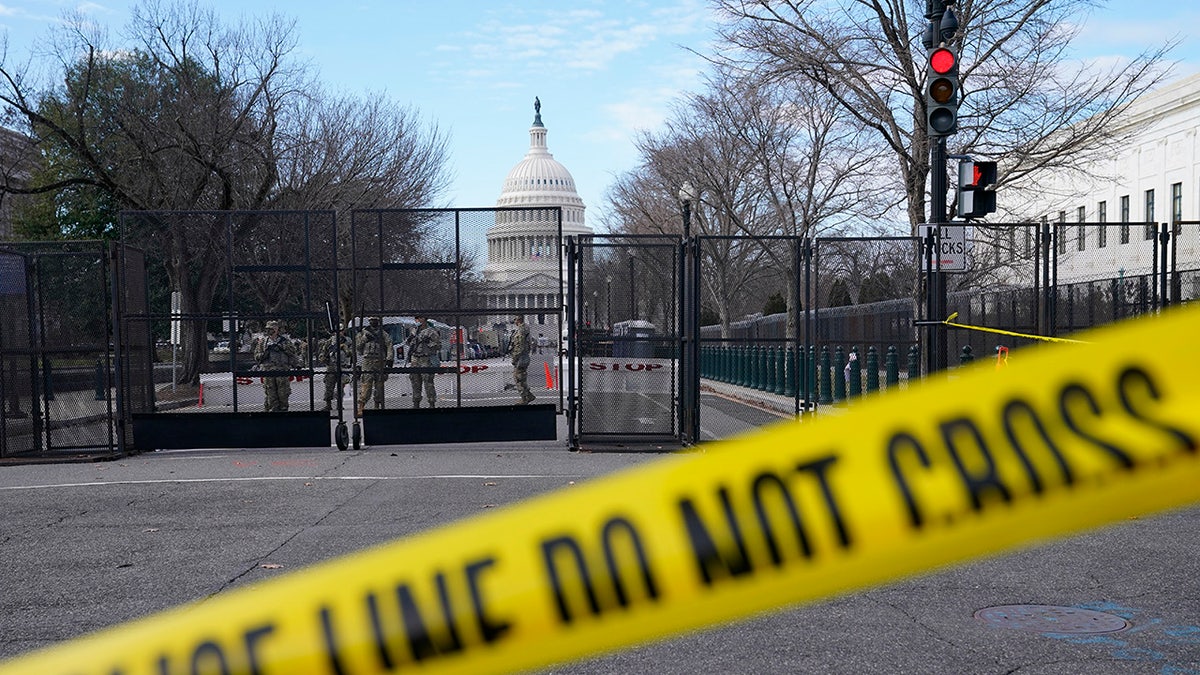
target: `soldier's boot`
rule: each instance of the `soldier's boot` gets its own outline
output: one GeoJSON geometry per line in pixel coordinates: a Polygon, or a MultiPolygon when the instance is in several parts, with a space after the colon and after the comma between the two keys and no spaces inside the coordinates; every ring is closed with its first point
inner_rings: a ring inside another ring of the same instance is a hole
{"type": "Polygon", "coordinates": [[[382,400],[377,400],[375,403],[375,409],[380,410],[384,409],[384,405],[382,400]]]}
{"type": "Polygon", "coordinates": [[[420,405],[421,399],[417,398],[414,398],[413,403],[413,408],[420,408],[420,405]]]}
{"type": "Polygon", "coordinates": [[[435,408],[436,406],[436,400],[431,399],[429,402],[429,407],[431,408],[435,408]]]}
{"type": "Polygon", "coordinates": [[[325,400],[324,404],[323,411],[328,412],[332,410],[332,401],[330,400],[325,400]]]}

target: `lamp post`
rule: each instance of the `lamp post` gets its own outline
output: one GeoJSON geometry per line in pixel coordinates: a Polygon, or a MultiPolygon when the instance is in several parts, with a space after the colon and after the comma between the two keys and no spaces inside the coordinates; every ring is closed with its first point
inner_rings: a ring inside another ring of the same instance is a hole
{"type": "Polygon", "coordinates": [[[680,188],[678,195],[683,208],[683,240],[690,238],[691,212],[691,207],[692,203],[695,199],[695,188],[690,182],[685,181],[680,188]]]}
{"type": "Polygon", "coordinates": [[[606,278],[606,329],[611,330],[612,321],[611,302],[611,294],[612,276],[608,275],[606,278]]]}
{"type": "Polygon", "coordinates": [[[583,315],[585,326],[590,328],[589,307],[589,302],[585,300],[583,309],[584,309],[583,315]]]}
{"type": "Polygon", "coordinates": [[[593,319],[595,323],[599,324],[599,312],[598,291],[593,289],[592,296],[593,296],[592,305],[593,319]]]}
{"type": "Polygon", "coordinates": [[[628,278],[629,290],[629,304],[630,320],[636,319],[637,313],[635,302],[634,273],[634,266],[636,254],[635,250],[631,249],[628,260],[629,266],[628,278]]]}
{"type": "Polygon", "coordinates": [[[684,375],[681,390],[681,432],[684,442],[694,443],[699,440],[699,373],[698,280],[695,275],[697,260],[694,256],[690,234],[692,201],[696,200],[696,191],[690,182],[686,181],[681,185],[678,195],[682,208],[682,244],[680,250],[680,262],[681,282],[679,286],[679,311],[682,365],[684,375]]]}

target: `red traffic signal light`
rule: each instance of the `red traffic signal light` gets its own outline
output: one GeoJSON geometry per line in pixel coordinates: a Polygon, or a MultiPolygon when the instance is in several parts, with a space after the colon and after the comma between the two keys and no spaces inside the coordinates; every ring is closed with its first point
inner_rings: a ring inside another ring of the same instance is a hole
{"type": "Polygon", "coordinates": [[[957,64],[957,58],[954,52],[947,48],[937,48],[932,51],[929,58],[931,70],[935,73],[941,75],[947,74],[954,70],[957,64]]]}

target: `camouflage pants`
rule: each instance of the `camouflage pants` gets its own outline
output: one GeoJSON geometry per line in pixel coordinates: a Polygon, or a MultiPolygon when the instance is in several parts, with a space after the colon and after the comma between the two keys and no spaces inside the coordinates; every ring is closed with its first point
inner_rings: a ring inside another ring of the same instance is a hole
{"type": "MultiPolygon", "coordinates": [[[[419,407],[422,396],[422,386],[429,403],[430,407],[434,407],[437,400],[437,394],[435,386],[433,373],[410,373],[409,377],[413,395],[413,407],[419,407]]],[[[410,366],[424,368],[433,367],[432,359],[428,356],[412,356],[410,366]]]]}
{"type": "Polygon", "coordinates": [[[347,379],[348,369],[343,367],[340,380],[339,380],[335,366],[327,366],[324,376],[324,400],[327,405],[331,405],[335,400],[341,396],[341,387],[347,379]]]}
{"type": "Polygon", "coordinates": [[[264,411],[269,412],[288,411],[288,401],[291,389],[289,378],[285,376],[283,377],[267,377],[263,378],[263,382],[265,398],[264,411]]]}
{"type": "Polygon", "coordinates": [[[364,361],[359,390],[358,408],[363,409],[374,395],[376,408],[382,409],[384,405],[384,384],[387,375],[382,370],[383,366],[382,362],[364,361]]]}
{"type": "Polygon", "coordinates": [[[527,363],[522,365],[514,364],[514,382],[517,390],[521,397],[522,402],[526,403],[533,400],[535,397],[530,390],[527,383],[527,363]]]}

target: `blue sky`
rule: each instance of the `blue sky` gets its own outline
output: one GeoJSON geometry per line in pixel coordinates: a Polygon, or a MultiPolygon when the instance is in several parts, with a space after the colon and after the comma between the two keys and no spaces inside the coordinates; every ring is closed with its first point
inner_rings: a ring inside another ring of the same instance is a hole
{"type": "MultiPolygon", "coordinates": [[[[391,1],[348,0],[344,2],[209,0],[226,20],[275,11],[296,20],[300,54],[312,62],[329,88],[350,92],[381,91],[417,109],[451,138],[450,157],[455,179],[446,205],[466,207],[495,205],[504,177],[528,150],[533,97],[540,97],[551,153],[572,172],[592,225],[597,226],[605,191],[615,175],[634,167],[638,157],[632,144],[639,130],[656,130],[679,93],[700,87],[705,61],[690,50],[708,54],[715,20],[704,0],[573,0],[561,2],[493,0],[391,1]]],[[[1200,71],[1200,4],[1192,0],[1113,0],[1087,17],[1078,45],[1081,58],[1122,59],[1173,37],[1183,40],[1173,55],[1182,61],[1177,76],[1200,71]]],[[[23,58],[33,37],[42,36],[65,10],[76,9],[117,31],[125,22],[132,3],[124,0],[0,0],[0,30],[7,31],[11,52],[23,58]]]]}

